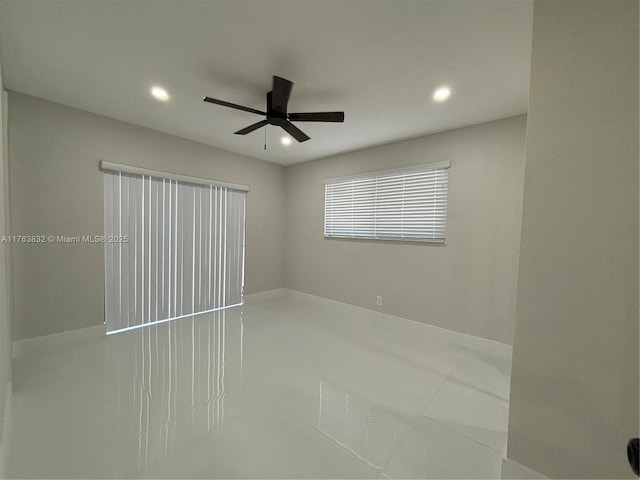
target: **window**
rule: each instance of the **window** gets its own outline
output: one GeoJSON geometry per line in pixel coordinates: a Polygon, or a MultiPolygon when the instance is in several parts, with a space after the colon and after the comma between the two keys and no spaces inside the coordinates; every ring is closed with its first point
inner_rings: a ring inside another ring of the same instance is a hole
{"type": "Polygon", "coordinates": [[[414,167],[376,172],[354,176],[328,179],[325,182],[325,216],[324,233],[325,237],[418,241],[445,244],[449,161],[414,167]]]}
{"type": "Polygon", "coordinates": [[[108,334],[241,304],[244,275],[245,200],[247,187],[146,170],[103,162],[100,167],[104,170],[105,216],[105,320],[108,334]]]}

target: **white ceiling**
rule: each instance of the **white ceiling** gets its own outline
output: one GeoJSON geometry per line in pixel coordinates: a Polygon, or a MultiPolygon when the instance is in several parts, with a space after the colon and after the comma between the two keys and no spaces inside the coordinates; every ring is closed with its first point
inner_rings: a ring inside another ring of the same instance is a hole
{"type": "Polygon", "coordinates": [[[532,0],[298,0],[50,1],[0,0],[0,43],[5,88],[284,165],[527,112],[532,25],[532,0]],[[262,110],[274,74],[295,81],[288,111],[345,111],[345,124],[297,123],[312,139],[286,147],[280,144],[283,130],[268,126],[268,149],[264,151],[264,129],[240,137],[232,132],[262,119],[256,115],[201,102],[206,95],[262,110]],[[454,90],[449,101],[438,105],[430,99],[433,90],[444,83],[454,90]],[[171,93],[171,101],[162,104],[148,94],[151,85],[162,85],[171,93]]]}

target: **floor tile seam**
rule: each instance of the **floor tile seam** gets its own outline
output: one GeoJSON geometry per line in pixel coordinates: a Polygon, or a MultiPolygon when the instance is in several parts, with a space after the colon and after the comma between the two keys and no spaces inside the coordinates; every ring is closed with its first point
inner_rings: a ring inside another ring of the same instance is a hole
{"type": "Polygon", "coordinates": [[[331,437],[330,436],[314,426],[310,424],[308,426],[316,433],[326,441],[334,445],[336,445],[341,449],[357,459],[357,460],[382,473],[383,467],[374,464],[368,460],[351,448],[339,441],[331,437]]]}
{"type": "Polygon", "coordinates": [[[417,413],[413,422],[402,439],[395,443],[391,453],[381,472],[383,474],[391,461],[397,453],[399,447],[404,444],[407,439],[416,426],[420,419],[423,415],[424,411],[428,408],[439,393],[446,381],[446,377],[444,377],[441,384],[436,392],[427,403],[425,407],[417,413]]]}
{"type": "MultiPolygon", "coordinates": [[[[426,414],[427,410],[432,404],[435,400],[446,383],[451,381],[456,383],[460,383],[458,380],[449,376],[445,380],[441,386],[436,394],[429,403],[422,411],[419,415],[437,423],[453,431],[458,433],[483,446],[484,447],[489,449],[505,458],[505,452],[501,452],[489,446],[482,443],[463,432],[448,425],[446,425],[439,421],[426,414]]],[[[505,402],[507,403],[507,409],[509,406],[509,402],[505,402]]],[[[504,400],[498,399],[500,401],[504,402],[504,400]]],[[[494,395],[488,395],[492,397],[494,395]]]]}
{"type": "MultiPolygon", "coordinates": [[[[428,408],[425,411],[420,414],[420,415],[428,418],[439,423],[442,423],[442,421],[438,419],[427,413],[428,408]]],[[[454,427],[450,427],[450,428],[463,434],[466,436],[468,436],[466,433],[461,430],[458,430],[458,429],[454,427]]],[[[479,426],[478,428],[483,428],[479,426]]]]}
{"type": "Polygon", "coordinates": [[[509,399],[506,400],[498,394],[496,394],[490,391],[482,389],[476,385],[469,384],[458,378],[452,376],[453,368],[446,377],[447,381],[451,381],[452,383],[467,387],[479,393],[492,398],[492,399],[509,405],[509,399]]]}
{"type": "Polygon", "coordinates": [[[455,428],[439,420],[423,413],[419,416],[425,418],[449,430],[459,434],[465,437],[486,449],[491,450],[491,452],[499,454],[502,458],[506,458],[504,452],[501,452],[489,446],[470,436],[466,433],[455,428]]]}

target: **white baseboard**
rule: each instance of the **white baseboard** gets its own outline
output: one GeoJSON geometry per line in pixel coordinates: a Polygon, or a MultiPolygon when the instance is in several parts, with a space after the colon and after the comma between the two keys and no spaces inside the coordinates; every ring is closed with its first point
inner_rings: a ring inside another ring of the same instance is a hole
{"type": "Polygon", "coordinates": [[[512,347],[511,345],[477,336],[444,328],[415,320],[400,317],[384,312],[354,305],[339,301],[291,289],[283,288],[276,289],[244,296],[244,304],[253,304],[275,298],[284,296],[290,298],[312,303],[327,308],[346,309],[356,312],[364,313],[370,316],[365,318],[392,318],[396,320],[408,322],[425,326],[433,330],[434,334],[447,337],[456,342],[463,342],[469,344],[493,345],[498,351],[511,353],[512,347]]]}
{"type": "Polygon", "coordinates": [[[288,289],[284,289],[284,293],[287,297],[302,299],[326,306],[334,306],[344,308],[353,309],[358,311],[376,314],[383,314],[385,313],[363,307],[358,306],[343,302],[299,291],[288,289]]]}
{"type": "Polygon", "coordinates": [[[517,462],[507,458],[502,458],[502,468],[501,479],[523,479],[530,480],[547,479],[549,478],[517,462]]]}
{"type": "Polygon", "coordinates": [[[33,350],[37,350],[42,347],[49,348],[63,347],[68,344],[80,341],[93,340],[106,336],[106,326],[103,324],[94,326],[71,330],[48,335],[20,340],[12,343],[12,355],[14,359],[22,357],[28,352],[33,350]]]}
{"type": "Polygon", "coordinates": [[[245,295],[244,294],[243,300],[243,304],[253,304],[253,303],[270,299],[282,296],[285,292],[286,289],[282,288],[278,288],[280,289],[276,289],[245,295]]]}
{"type": "Polygon", "coordinates": [[[392,319],[423,325],[431,329],[439,335],[458,341],[463,338],[465,342],[475,343],[485,345],[491,344],[497,349],[501,351],[512,350],[512,346],[504,343],[465,333],[402,317],[381,311],[354,305],[299,291],[288,289],[284,289],[285,295],[289,297],[312,302],[319,305],[328,306],[336,308],[346,308],[352,311],[365,312],[377,318],[394,318],[392,319]]]}

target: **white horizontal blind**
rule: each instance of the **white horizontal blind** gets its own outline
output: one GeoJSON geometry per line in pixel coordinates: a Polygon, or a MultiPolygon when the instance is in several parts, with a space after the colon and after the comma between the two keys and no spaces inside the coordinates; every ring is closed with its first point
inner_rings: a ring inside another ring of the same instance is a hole
{"type": "Polygon", "coordinates": [[[448,163],[440,163],[411,168],[377,172],[359,176],[329,179],[325,181],[325,213],[324,236],[331,237],[420,241],[444,243],[446,234],[447,199],[448,189],[448,163]]]}
{"type": "Polygon", "coordinates": [[[107,334],[239,304],[242,300],[244,269],[245,192],[219,186],[195,184],[152,176],[121,172],[104,171],[105,213],[105,318],[107,334]]]}

